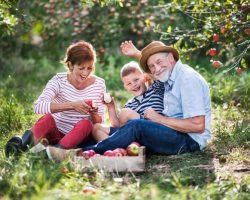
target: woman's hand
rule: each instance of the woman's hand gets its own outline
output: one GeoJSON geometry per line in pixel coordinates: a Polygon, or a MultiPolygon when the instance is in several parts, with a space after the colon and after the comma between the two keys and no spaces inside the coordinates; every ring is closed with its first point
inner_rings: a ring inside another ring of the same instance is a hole
{"type": "Polygon", "coordinates": [[[82,114],[87,114],[91,109],[91,107],[86,103],[84,102],[86,101],[76,101],[78,102],[73,102],[73,106],[74,110],[82,114]]]}
{"type": "Polygon", "coordinates": [[[98,113],[98,107],[94,107],[90,109],[89,113],[91,117],[92,121],[94,124],[97,123],[101,123],[102,122],[102,118],[98,113]]]}

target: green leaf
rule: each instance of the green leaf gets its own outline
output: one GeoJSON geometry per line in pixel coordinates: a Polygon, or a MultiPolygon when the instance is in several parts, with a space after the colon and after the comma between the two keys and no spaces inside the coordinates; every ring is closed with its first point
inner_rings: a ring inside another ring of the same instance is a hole
{"type": "Polygon", "coordinates": [[[245,59],[243,57],[240,62],[242,67],[246,69],[247,68],[247,64],[245,59]]]}

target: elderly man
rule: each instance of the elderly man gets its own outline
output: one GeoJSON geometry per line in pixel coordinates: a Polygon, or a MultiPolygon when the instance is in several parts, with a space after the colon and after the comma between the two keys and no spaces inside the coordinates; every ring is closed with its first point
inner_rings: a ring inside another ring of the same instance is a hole
{"type": "Polygon", "coordinates": [[[159,41],[153,41],[140,52],[131,42],[124,42],[121,47],[124,54],[140,58],[140,64],[142,69],[146,72],[150,74],[156,79],[164,82],[165,87],[164,100],[164,108],[163,115],[160,115],[151,108],[147,109],[144,114],[145,119],[131,120],[108,138],[90,147],[84,148],[84,150],[93,149],[97,152],[100,153],[117,148],[126,148],[131,142],[136,141],[143,145],[152,152],[169,155],[195,151],[205,148],[207,142],[211,137],[210,127],[211,119],[211,111],[210,94],[208,84],[200,74],[187,65],[183,64],[179,58],[179,54],[177,50],[159,41]]]}

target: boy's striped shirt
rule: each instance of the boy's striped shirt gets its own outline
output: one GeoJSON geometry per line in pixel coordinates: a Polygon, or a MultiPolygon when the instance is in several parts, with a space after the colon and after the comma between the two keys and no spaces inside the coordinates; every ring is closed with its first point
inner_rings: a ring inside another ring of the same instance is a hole
{"type": "Polygon", "coordinates": [[[155,81],[142,95],[135,97],[127,102],[124,107],[125,108],[129,108],[135,111],[143,118],[144,116],[144,111],[148,108],[150,107],[154,109],[157,113],[162,114],[162,112],[164,108],[163,102],[164,94],[164,83],[163,83],[159,81],[155,81]]]}

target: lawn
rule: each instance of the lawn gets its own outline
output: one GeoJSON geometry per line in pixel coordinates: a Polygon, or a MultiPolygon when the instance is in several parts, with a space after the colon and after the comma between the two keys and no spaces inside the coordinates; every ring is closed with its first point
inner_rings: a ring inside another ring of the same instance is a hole
{"type": "MultiPolygon", "coordinates": [[[[23,154],[20,158],[6,158],[4,154],[4,145],[10,136],[21,132],[27,128],[39,117],[32,113],[32,103],[36,96],[35,92],[24,95],[16,93],[12,93],[13,89],[1,89],[2,98],[0,99],[1,107],[0,117],[1,121],[0,162],[0,199],[7,199],[125,199],[250,199],[250,149],[249,110],[244,103],[247,98],[242,98],[244,101],[240,101],[229,92],[234,91],[238,94],[245,95],[240,89],[234,90],[242,83],[249,78],[249,74],[245,74],[241,77],[230,77],[222,79],[218,75],[214,77],[208,74],[204,73],[210,84],[212,94],[213,110],[213,121],[212,125],[213,135],[213,139],[204,151],[173,156],[151,155],[146,155],[146,167],[144,172],[136,173],[128,172],[120,173],[116,172],[110,173],[97,170],[88,170],[81,172],[76,171],[71,165],[69,161],[65,161],[61,163],[56,163],[46,158],[43,154],[35,155],[28,153],[23,154]],[[95,194],[87,194],[82,191],[87,185],[95,189],[95,194]]],[[[126,93],[120,90],[111,90],[118,100],[119,105],[122,105],[128,97],[126,93]]],[[[40,91],[33,83],[34,90],[40,91]]],[[[8,84],[7,80],[4,84],[8,84]]]]}

